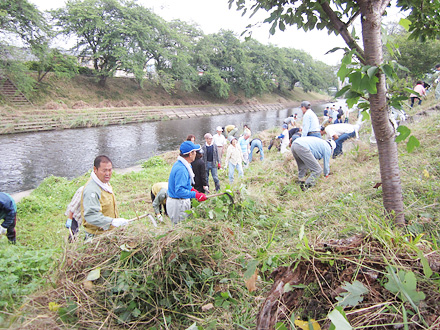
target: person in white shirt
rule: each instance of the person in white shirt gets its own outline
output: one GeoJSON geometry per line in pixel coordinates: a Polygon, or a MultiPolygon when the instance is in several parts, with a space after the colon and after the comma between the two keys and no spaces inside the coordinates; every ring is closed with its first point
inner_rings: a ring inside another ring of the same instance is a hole
{"type": "Polygon", "coordinates": [[[225,136],[222,134],[223,130],[221,126],[218,126],[216,129],[217,135],[216,133],[213,137],[213,143],[217,146],[219,163],[218,167],[221,168],[221,162],[223,154],[224,149],[226,148],[227,142],[225,136]]]}
{"type": "Polygon", "coordinates": [[[319,138],[321,137],[320,134],[320,127],[318,118],[311,108],[311,104],[307,101],[303,101],[301,104],[301,109],[303,113],[302,126],[302,131],[301,135],[302,137],[309,136],[315,136],[319,138]]]}
{"type": "Polygon", "coordinates": [[[356,137],[358,140],[359,136],[359,132],[360,126],[359,124],[354,125],[345,123],[335,124],[329,125],[325,127],[321,127],[321,135],[327,134],[327,138],[333,139],[335,141],[336,145],[335,149],[333,153],[333,158],[335,158],[343,153],[342,147],[344,142],[348,139],[356,137]]]}
{"type": "Polygon", "coordinates": [[[239,174],[239,178],[243,176],[243,170],[242,163],[244,160],[242,151],[240,147],[236,138],[232,136],[230,138],[230,144],[227,150],[226,157],[226,161],[225,161],[228,166],[229,172],[229,181],[232,185],[234,179],[234,175],[235,169],[237,169],[239,174]]]}

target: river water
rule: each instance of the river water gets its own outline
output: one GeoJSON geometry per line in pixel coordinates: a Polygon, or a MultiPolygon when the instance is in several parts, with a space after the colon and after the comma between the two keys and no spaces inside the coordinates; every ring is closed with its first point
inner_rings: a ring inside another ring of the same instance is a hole
{"type": "MultiPolygon", "coordinates": [[[[172,150],[177,150],[181,142],[185,140],[188,134],[196,135],[196,143],[204,142],[203,136],[207,132],[214,134],[217,126],[223,126],[233,124],[242,129],[244,123],[249,125],[253,133],[281,125],[284,118],[298,112],[298,119],[302,115],[299,108],[290,108],[274,111],[266,111],[223,115],[186,119],[102,127],[16,134],[0,136],[0,192],[14,193],[35,188],[47,177],[51,175],[65,177],[69,179],[80,176],[92,168],[94,158],[101,154],[107,155],[112,161],[114,168],[127,168],[138,164],[150,157],[172,150]]],[[[325,106],[331,104],[322,104],[312,108],[320,117],[325,106]]],[[[340,103],[332,103],[339,107],[340,103]]]]}

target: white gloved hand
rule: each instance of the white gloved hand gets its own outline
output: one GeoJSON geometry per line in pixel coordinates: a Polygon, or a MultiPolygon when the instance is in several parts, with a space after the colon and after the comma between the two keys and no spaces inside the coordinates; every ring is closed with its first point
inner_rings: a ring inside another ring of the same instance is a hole
{"type": "Polygon", "coordinates": [[[163,218],[161,214],[157,214],[157,219],[162,222],[163,222],[163,218]]]}
{"type": "Polygon", "coordinates": [[[125,219],[123,218],[116,218],[112,220],[112,225],[116,227],[123,226],[127,225],[128,223],[129,222],[125,219]]]}
{"type": "Polygon", "coordinates": [[[0,227],[0,235],[5,234],[7,231],[7,229],[1,226],[0,227]]]}

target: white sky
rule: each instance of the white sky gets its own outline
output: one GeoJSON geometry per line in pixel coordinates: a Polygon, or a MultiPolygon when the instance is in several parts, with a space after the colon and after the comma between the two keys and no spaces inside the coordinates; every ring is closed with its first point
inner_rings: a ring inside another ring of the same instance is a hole
{"type": "MultiPolygon", "coordinates": [[[[262,21],[267,17],[267,13],[260,9],[259,20],[254,17],[252,20],[247,19],[249,15],[241,16],[241,12],[237,12],[234,6],[230,11],[228,7],[228,0],[138,0],[138,3],[153,10],[153,12],[168,21],[175,19],[198,24],[205,34],[217,33],[222,29],[234,31],[239,36],[251,22],[254,24],[262,21]]],[[[327,51],[336,47],[345,47],[345,44],[340,36],[328,35],[327,30],[305,32],[292,26],[287,26],[285,31],[278,31],[272,36],[269,34],[270,24],[266,23],[257,28],[252,28],[252,37],[264,44],[271,44],[281,47],[285,47],[299,49],[308,53],[315,59],[331,65],[339,64],[342,56],[342,51],[338,51],[334,53],[325,55],[327,51]]],[[[62,7],[66,0],[28,0],[36,5],[41,11],[62,7]]],[[[356,32],[360,36],[360,30],[356,32]]]]}

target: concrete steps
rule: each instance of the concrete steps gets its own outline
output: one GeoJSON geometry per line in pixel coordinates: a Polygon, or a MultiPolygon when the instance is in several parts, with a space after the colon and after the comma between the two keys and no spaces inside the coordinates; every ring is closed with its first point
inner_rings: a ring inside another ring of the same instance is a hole
{"type": "Polygon", "coordinates": [[[9,78],[1,77],[0,78],[0,94],[4,96],[7,102],[14,106],[19,107],[32,105],[30,101],[26,98],[24,94],[19,91],[9,78]]]}

